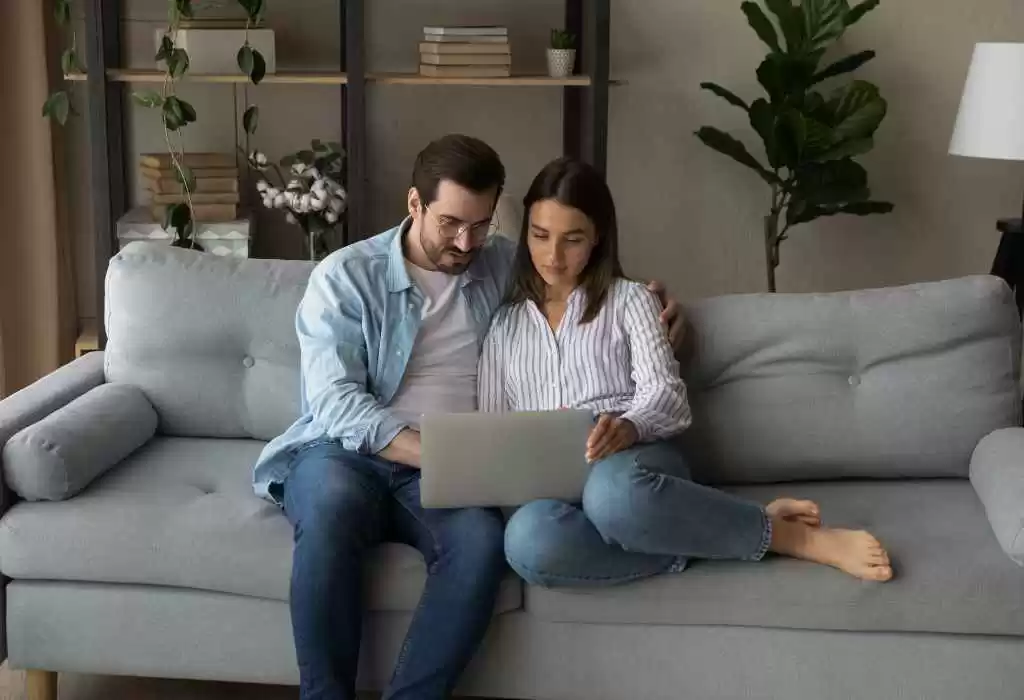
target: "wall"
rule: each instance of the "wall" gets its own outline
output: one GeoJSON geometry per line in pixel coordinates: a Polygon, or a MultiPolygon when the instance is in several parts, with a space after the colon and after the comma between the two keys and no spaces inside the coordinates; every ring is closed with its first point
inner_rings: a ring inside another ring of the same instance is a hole
{"type": "MultiPolygon", "coordinates": [[[[739,113],[698,88],[701,80],[715,80],[749,97],[757,90],[754,70],[764,52],[739,11],[739,0],[615,0],[612,4],[612,74],[627,83],[612,89],[610,112],[609,180],[620,208],[624,262],[631,275],[664,279],[675,294],[684,298],[764,289],[764,275],[760,223],[768,197],[765,187],[751,173],[705,148],[692,134],[704,123],[727,127],[749,138],[739,113]]],[[[843,41],[844,52],[875,48],[879,57],[861,73],[879,84],[891,107],[873,153],[865,159],[876,196],[896,202],[896,213],[883,217],[826,219],[806,227],[784,245],[778,285],[782,291],[822,291],[927,280],[988,271],[998,238],[994,220],[1019,212],[1024,169],[1014,164],[957,159],[946,153],[973,45],[978,41],[1021,39],[1024,5],[1017,0],[978,0],[968,3],[928,0],[886,0],[843,41]]],[[[369,93],[371,217],[376,229],[391,225],[403,215],[405,191],[414,154],[430,139],[451,130],[481,135],[499,150],[509,170],[511,191],[520,195],[534,173],[560,150],[560,93],[546,88],[505,89],[374,86],[369,93]]],[[[560,23],[562,3],[548,0],[441,0],[428,3],[405,0],[368,1],[367,31],[371,71],[414,70],[419,29],[426,23],[487,22],[510,26],[516,70],[541,70],[547,29],[560,23]]],[[[249,89],[261,105],[260,145],[273,156],[300,146],[311,137],[340,137],[338,88],[263,86],[249,89]]],[[[277,29],[280,67],[332,69],[336,64],[338,19],[335,0],[271,1],[268,22],[277,29]]],[[[201,121],[188,132],[189,148],[231,148],[235,134],[234,114],[245,106],[241,89],[191,85],[181,92],[194,100],[201,121]]],[[[81,310],[87,316],[94,292],[91,250],[87,228],[88,174],[81,124],[68,155],[80,183],[69,195],[81,218],[76,250],[81,310]]],[[[133,65],[150,65],[152,31],[164,16],[163,0],[129,0],[127,25],[133,65]]],[[[295,233],[261,211],[260,255],[298,255],[295,233]]],[[[128,140],[135,152],[162,148],[154,115],[133,107],[128,140]]]]}

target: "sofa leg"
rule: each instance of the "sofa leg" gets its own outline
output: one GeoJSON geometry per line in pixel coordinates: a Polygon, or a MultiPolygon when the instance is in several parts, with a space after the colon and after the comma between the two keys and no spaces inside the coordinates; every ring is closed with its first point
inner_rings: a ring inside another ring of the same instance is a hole
{"type": "Polygon", "coordinates": [[[28,670],[26,673],[26,687],[27,693],[26,700],[58,700],[58,676],[57,672],[37,670],[28,670]]]}

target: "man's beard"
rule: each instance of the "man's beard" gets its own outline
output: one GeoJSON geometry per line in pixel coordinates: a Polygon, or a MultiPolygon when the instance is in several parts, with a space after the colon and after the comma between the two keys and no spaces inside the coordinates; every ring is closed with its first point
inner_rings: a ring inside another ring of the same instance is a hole
{"type": "Polygon", "coordinates": [[[452,246],[441,245],[437,247],[424,243],[423,247],[424,252],[433,265],[440,271],[453,275],[458,275],[464,273],[474,259],[476,254],[476,249],[472,250],[464,254],[459,249],[452,246]],[[449,252],[455,255],[459,258],[459,262],[446,262],[444,259],[449,252]]]}

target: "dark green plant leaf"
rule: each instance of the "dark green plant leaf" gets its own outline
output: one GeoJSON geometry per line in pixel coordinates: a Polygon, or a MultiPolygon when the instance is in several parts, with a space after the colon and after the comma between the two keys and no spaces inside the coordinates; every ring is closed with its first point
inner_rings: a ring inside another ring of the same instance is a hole
{"type": "Polygon", "coordinates": [[[817,83],[833,77],[852,72],[856,70],[871,60],[876,56],[875,52],[870,50],[857,53],[837,61],[816,74],[813,79],[813,83],[817,83]]]}
{"type": "Polygon", "coordinates": [[[309,150],[300,150],[297,154],[299,160],[305,164],[310,165],[312,164],[315,157],[314,151],[309,150]]]}
{"type": "Polygon", "coordinates": [[[142,90],[132,92],[132,98],[138,105],[149,108],[159,107],[163,105],[164,99],[162,95],[154,90],[142,90]]]}
{"type": "Polygon", "coordinates": [[[180,105],[184,116],[184,120],[186,124],[192,123],[197,120],[197,115],[193,106],[189,103],[183,100],[179,100],[180,105]]]}
{"type": "Polygon", "coordinates": [[[832,116],[830,124],[833,128],[835,142],[870,137],[878,129],[887,112],[887,103],[880,95],[877,87],[865,81],[856,81],[836,91],[826,106],[832,116]]]}
{"type": "Polygon", "coordinates": [[[259,108],[255,105],[250,105],[245,111],[243,117],[243,126],[246,133],[250,134],[254,134],[257,130],[259,119],[259,108]]]}
{"type": "Polygon", "coordinates": [[[192,0],[174,0],[176,10],[179,16],[183,18],[193,18],[192,0]]]}
{"type": "Polygon", "coordinates": [[[749,120],[752,127],[762,139],[768,160],[772,168],[777,169],[782,166],[775,134],[775,112],[769,102],[763,99],[759,99],[751,104],[749,111],[749,120]]]}
{"type": "Polygon", "coordinates": [[[840,142],[824,151],[816,158],[821,161],[832,160],[838,160],[846,158],[850,158],[865,154],[871,151],[874,146],[874,140],[871,136],[864,138],[856,139],[840,142]]]}
{"type": "Polygon", "coordinates": [[[756,72],[759,82],[774,103],[782,102],[786,92],[785,88],[786,80],[783,70],[781,57],[777,54],[769,54],[762,62],[756,72]]]}
{"type": "Polygon", "coordinates": [[[188,165],[181,164],[180,170],[176,169],[175,174],[177,180],[186,187],[189,192],[194,192],[196,187],[196,178],[193,170],[188,165]]]}
{"type": "Polygon", "coordinates": [[[871,195],[867,185],[867,172],[863,167],[850,158],[816,163],[804,163],[796,172],[796,179],[793,186],[794,197],[806,201],[808,205],[821,206],[837,205],[866,200],[871,195]]]}
{"type": "Polygon", "coordinates": [[[700,87],[711,92],[725,100],[731,104],[746,111],[750,109],[746,102],[730,91],[714,83],[708,82],[702,82],[700,87]]]}
{"type": "Polygon", "coordinates": [[[811,116],[806,116],[806,138],[804,158],[810,161],[823,161],[822,155],[829,151],[835,144],[833,132],[829,126],[811,116]]]}
{"type": "Polygon", "coordinates": [[[258,24],[261,19],[264,8],[264,4],[263,0],[238,0],[239,3],[243,8],[251,21],[258,24]]]}
{"type": "Polygon", "coordinates": [[[804,94],[803,109],[804,114],[810,118],[825,124],[831,123],[831,114],[828,110],[826,101],[823,95],[815,91],[811,91],[804,94]]]}
{"type": "Polygon", "coordinates": [[[289,168],[299,161],[297,157],[293,154],[289,154],[281,158],[280,163],[281,167],[289,168]]]}
{"type": "Polygon", "coordinates": [[[776,31],[771,22],[760,7],[754,2],[747,0],[740,5],[747,18],[748,22],[763,42],[774,52],[780,52],[781,50],[776,31]]]}
{"type": "Polygon", "coordinates": [[[841,205],[827,205],[823,206],[811,205],[799,200],[792,200],[787,210],[787,226],[793,226],[809,222],[819,218],[841,214],[864,216],[875,214],[884,214],[893,211],[894,207],[891,203],[878,201],[864,201],[841,205]]]}
{"type": "Polygon", "coordinates": [[[262,81],[266,74],[266,65],[264,57],[259,51],[254,49],[252,50],[253,60],[253,69],[250,75],[252,82],[257,85],[262,81]]]}
{"type": "Polygon", "coordinates": [[[798,106],[800,97],[811,85],[821,53],[812,52],[808,54],[793,55],[781,54],[769,54],[762,62],[757,70],[758,80],[770,97],[773,104],[789,103],[793,106],[798,106]]]}
{"type": "Polygon", "coordinates": [[[84,72],[83,66],[79,60],[75,47],[68,47],[63,53],[61,59],[62,70],[64,75],[84,72]]]}
{"type": "Polygon", "coordinates": [[[42,111],[42,116],[55,120],[62,126],[66,124],[68,117],[71,112],[70,97],[66,91],[59,91],[50,95],[44,104],[42,111]]]}
{"type": "Polygon", "coordinates": [[[776,17],[786,43],[786,51],[790,54],[796,54],[802,51],[805,39],[803,18],[800,8],[793,5],[791,0],[765,0],[765,4],[776,17]]]}
{"type": "Polygon", "coordinates": [[[174,50],[174,44],[169,35],[165,34],[162,38],[160,48],[154,57],[157,62],[169,60],[174,50]]]}
{"type": "Polygon", "coordinates": [[[742,143],[725,132],[712,127],[703,127],[696,132],[697,137],[707,146],[754,170],[769,184],[778,184],[779,180],[774,174],[765,168],[753,157],[742,143]]]}
{"type": "Polygon", "coordinates": [[[240,48],[237,54],[237,63],[241,71],[246,75],[251,77],[254,66],[254,53],[252,48],[247,44],[240,48]]]}
{"type": "Polygon", "coordinates": [[[71,19],[71,4],[70,0],[56,0],[54,10],[56,20],[59,25],[63,26],[68,24],[71,19]]]}
{"type": "Polygon", "coordinates": [[[840,37],[845,29],[845,21],[848,5],[846,0],[802,0],[801,4],[804,18],[804,28],[808,48],[824,48],[840,37]]]}
{"type": "Polygon", "coordinates": [[[313,139],[311,142],[312,149],[317,152],[323,149],[323,142],[319,139],[313,139]]]}
{"type": "Polygon", "coordinates": [[[839,208],[837,213],[850,214],[860,216],[889,213],[895,209],[892,203],[880,201],[862,201],[844,205],[839,208]]]}
{"type": "Polygon", "coordinates": [[[173,79],[179,79],[187,72],[190,64],[190,59],[188,53],[183,49],[177,48],[172,51],[170,59],[167,61],[168,71],[173,79]]]}
{"type": "Polygon", "coordinates": [[[775,141],[777,145],[779,162],[791,170],[797,168],[802,161],[807,139],[807,125],[804,116],[798,111],[794,109],[786,109],[775,122],[775,141]]]}
{"type": "Polygon", "coordinates": [[[867,0],[848,10],[844,19],[845,25],[849,27],[857,23],[869,12],[879,6],[881,0],[867,0]]]}
{"type": "Polygon", "coordinates": [[[327,145],[332,151],[344,155],[344,149],[341,143],[337,142],[329,142],[327,145]]]}
{"type": "Polygon", "coordinates": [[[191,234],[193,219],[192,211],[187,203],[177,203],[167,207],[165,215],[164,225],[164,229],[168,230],[172,228],[176,229],[179,239],[184,239],[191,234]]]}

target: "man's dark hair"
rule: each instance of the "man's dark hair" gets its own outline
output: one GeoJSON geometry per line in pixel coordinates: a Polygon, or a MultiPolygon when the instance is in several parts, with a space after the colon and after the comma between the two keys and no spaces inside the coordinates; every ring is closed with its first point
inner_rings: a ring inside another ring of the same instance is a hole
{"type": "Polygon", "coordinates": [[[436,200],[439,183],[443,180],[448,180],[479,194],[495,187],[500,195],[505,183],[505,169],[496,151],[484,142],[476,138],[459,134],[450,134],[433,141],[418,154],[412,173],[412,185],[418,192],[425,207],[436,200]]]}

